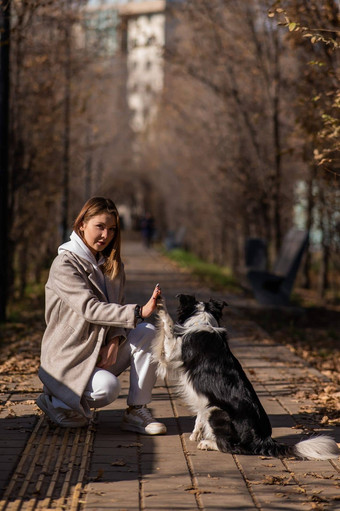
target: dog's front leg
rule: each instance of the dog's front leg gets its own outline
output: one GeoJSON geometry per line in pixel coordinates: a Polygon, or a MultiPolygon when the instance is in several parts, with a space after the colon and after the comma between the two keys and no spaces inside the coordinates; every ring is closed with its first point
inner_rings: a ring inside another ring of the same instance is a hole
{"type": "Polygon", "coordinates": [[[190,437],[189,436],[190,441],[194,441],[198,442],[199,441],[203,438],[204,424],[201,413],[198,413],[195,422],[194,428],[190,437]]]}
{"type": "Polygon", "coordinates": [[[161,298],[157,303],[159,323],[160,323],[160,329],[163,335],[163,355],[166,362],[171,362],[173,358],[174,353],[177,343],[177,337],[174,336],[174,323],[166,308],[165,300],[161,298]]]}
{"type": "MultiPolygon", "coordinates": [[[[219,450],[216,442],[216,438],[212,428],[209,422],[209,418],[211,414],[212,408],[206,408],[205,411],[198,414],[199,422],[197,426],[201,434],[198,439],[199,441],[197,448],[201,450],[219,450]]],[[[195,423],[195,428],[193,434],[195,433],[196,425],[195,423]]]]}
{"type": "Polygon", "coordinates": [[[168,312],[166,307],[165,300],[160,298],[157,302],[158,316],[160,320],[164,333],[167,338],[173,338],[174,323],[168,312]]]}
{"type": "Polygon", "coordinates": [[[173,334],[174,328],[174,323],[167,310],[164,298],[157,301],[158,316],[157,327],[157,334],[152,348],[153,354],[153,360],[158,363],[157,372],[158,376],[163,378],[167,375],[168,371],[173,369],[173,362],[172,358],[176,344],[176,339],[173,334]]]}

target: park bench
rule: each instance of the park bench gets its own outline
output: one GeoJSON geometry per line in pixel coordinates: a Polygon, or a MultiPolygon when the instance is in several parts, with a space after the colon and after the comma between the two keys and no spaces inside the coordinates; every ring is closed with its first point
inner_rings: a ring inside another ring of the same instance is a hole
{"type": "Polygon", "coordinates": [[[308,234],[306,231],[292,228],[285,236],[277,259],[271,272],[264,270],[263,265],[266,261],[265,248],[265,244],[255,243],[250,244],[248,248],[248,260],[254,264],[248,266],[247,277],[256,300],[261,304],[265,305],[282,306],[289,305],[290,297],[303,254],[307,246],[308,240],[308,234]],[[250,252],[251,247],[255,253],[257,249],[256,257],[250,252]]]}
{"type": "Polygon", "coordinates": [[[248,238],[245,243],[245,264],[247,271],[254,270],[261,270],[263,271],[267,269],[267,245],[266,241],[261,238],[248,238]]]}

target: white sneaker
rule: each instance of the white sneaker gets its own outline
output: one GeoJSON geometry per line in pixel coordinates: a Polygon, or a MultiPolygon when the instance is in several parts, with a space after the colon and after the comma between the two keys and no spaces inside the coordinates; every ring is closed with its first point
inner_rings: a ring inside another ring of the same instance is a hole
{"type": "Polygon", "coordinates": [[[124,414],[121,426],[121,429],[140,433],[150,435],[154,435],[165,434],[167,430],[165,425],[157,421],[153,418],[149,409],[144,404],[139,406],[131,406],[127,408],[124,414]]]}
{"type": "Polygon", "coordinates": [[[36,403],[43,412],[48,416],[51,421],[61,427],[82,427],[89,424],[88,419],[79,413],[73,410],[69,410],[61,408],[57,408],[53,407],[50,396],[46,394],[42,394],[37,398],[36,403]]]}

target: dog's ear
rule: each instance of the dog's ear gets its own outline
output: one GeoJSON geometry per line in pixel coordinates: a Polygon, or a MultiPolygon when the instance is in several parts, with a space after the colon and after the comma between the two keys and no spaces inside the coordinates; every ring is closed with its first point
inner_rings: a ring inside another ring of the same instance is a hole
{"type": "Polygon", "coordinates": [[[213,305],[215,307],[222,312],[223,308],[226,306],[228,306],[227,302],[219,300],[217,300],[210,298],[209,303],[210,301],[213,305]]]}
{"type": "Polygon", "coordinates": [[[195,309],[197,302],[195,296],[186,294],[179,294],[175,296],[179,299],[179,304],[177,312],[177,318],[179,323],[182,324],[192,315],[195,309]]]}
{"type": "Polygon", "coordinates": [[[183,294],[177,294],[176,297],[178,298],[181,305],[182,306],[193,305],[196,303],[196,299],[195,296],[191,295],[183,294]]]}

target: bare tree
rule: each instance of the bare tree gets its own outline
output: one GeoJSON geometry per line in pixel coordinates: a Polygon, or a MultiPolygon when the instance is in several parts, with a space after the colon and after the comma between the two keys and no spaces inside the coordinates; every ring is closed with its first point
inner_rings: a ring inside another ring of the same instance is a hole
{"type": "Polygon", "coordinates": [[[290,78],[289,64],[293,54],[283,55],[282,48],[284,43],[275,23],[267,19],[267,2],[228,2],[199,0],[195,2],[189,1],[174,13],[176,20],[172,41],[166,51],[167,78],[161,114],[154,130],[157,134],[154,151],[146,144],[150,159],[155,154],[164,188],[175,187],[176,193],[173,199],[167,195],[169,225],[173,230],[177,224],[185,224],[187,231],[186,241],[192,250],[211,261],[230,265],[236,270],[241,264],[244,239],[248,236],[261,236],[274,241],[274,251],[280,244],[282,235],[291,221],[293,196],[291,192],[296,178],[296,169],[291,169],[287,144],[287,136],[293,123],[293,116],[283,111],[287,102],[285,85],[290,78]]]}
{"type": "MultiPolygon", "coordinates": [[[[333,0],[324,0],[320,2],[303,0],[290,2],[280,1],[275,3],[271,15],[277,15],[282,23],[288,30],[287,40],[296,50],[298,67],[297,100],[293,103],[304,148],[303,156],[306,163],[305,180],[307,184],[306,229],[311,230],[313,226],[320,232],[320,257],[318,262],[321,270],[319,288],[322,297],[330,286],[331,258],[339,253],[338,240],[338,205],[340,193],[339,184],[339,155],[340,147],[338,134],[339,130],[339,44],[338,40],[339,28],[339,4],[333,0]]],[[[311,283],[310,270],[312,262],[312,255],[310,251],[305,262],[305,284],[309,287],[311,283]]],[[[332,265],[337,266],[337,262],[333,260],[332,265]]]]}
{"type": "MultiPolygon", "coordinates": [[[[118,123],[121,80],[119,68],[119,58],[108,52],[99,24],[95,21],[91,42],[88,46],[89,28],[88,12],[82,8],[86,2],[82,1],[58,0],[58,2],[15,2],[12,27],[11,81],[12,85],[11,108],[11,135],[10,156],[11,168],[9,188],[11,253],[9,258],[16,275],[16,290],[22,295],[29,279],[35,279],[53,256],[59,242],[66,238],[71,228],[74,215],[89,194],[104,193],[113,174],[119,172],[123,162],[125,132],[120,132],[118,123]]],[[[14,271],[10,282],[14,283],[14,271]]]]}
{"type": "Polygon", "coordinates": [[[6,311],[8,287],[7,283],[8,279],[7,271],[8,263],[8,165],[8,144],[9,122],[9,76],[10,72],[9,63],[10,33],[10,9],[11,5],[9,1],[0,1],[0,204],[0,266],[1,270],[0,279],[1,284],[0,295],[0,322],[6,319],[6,311]]]}

